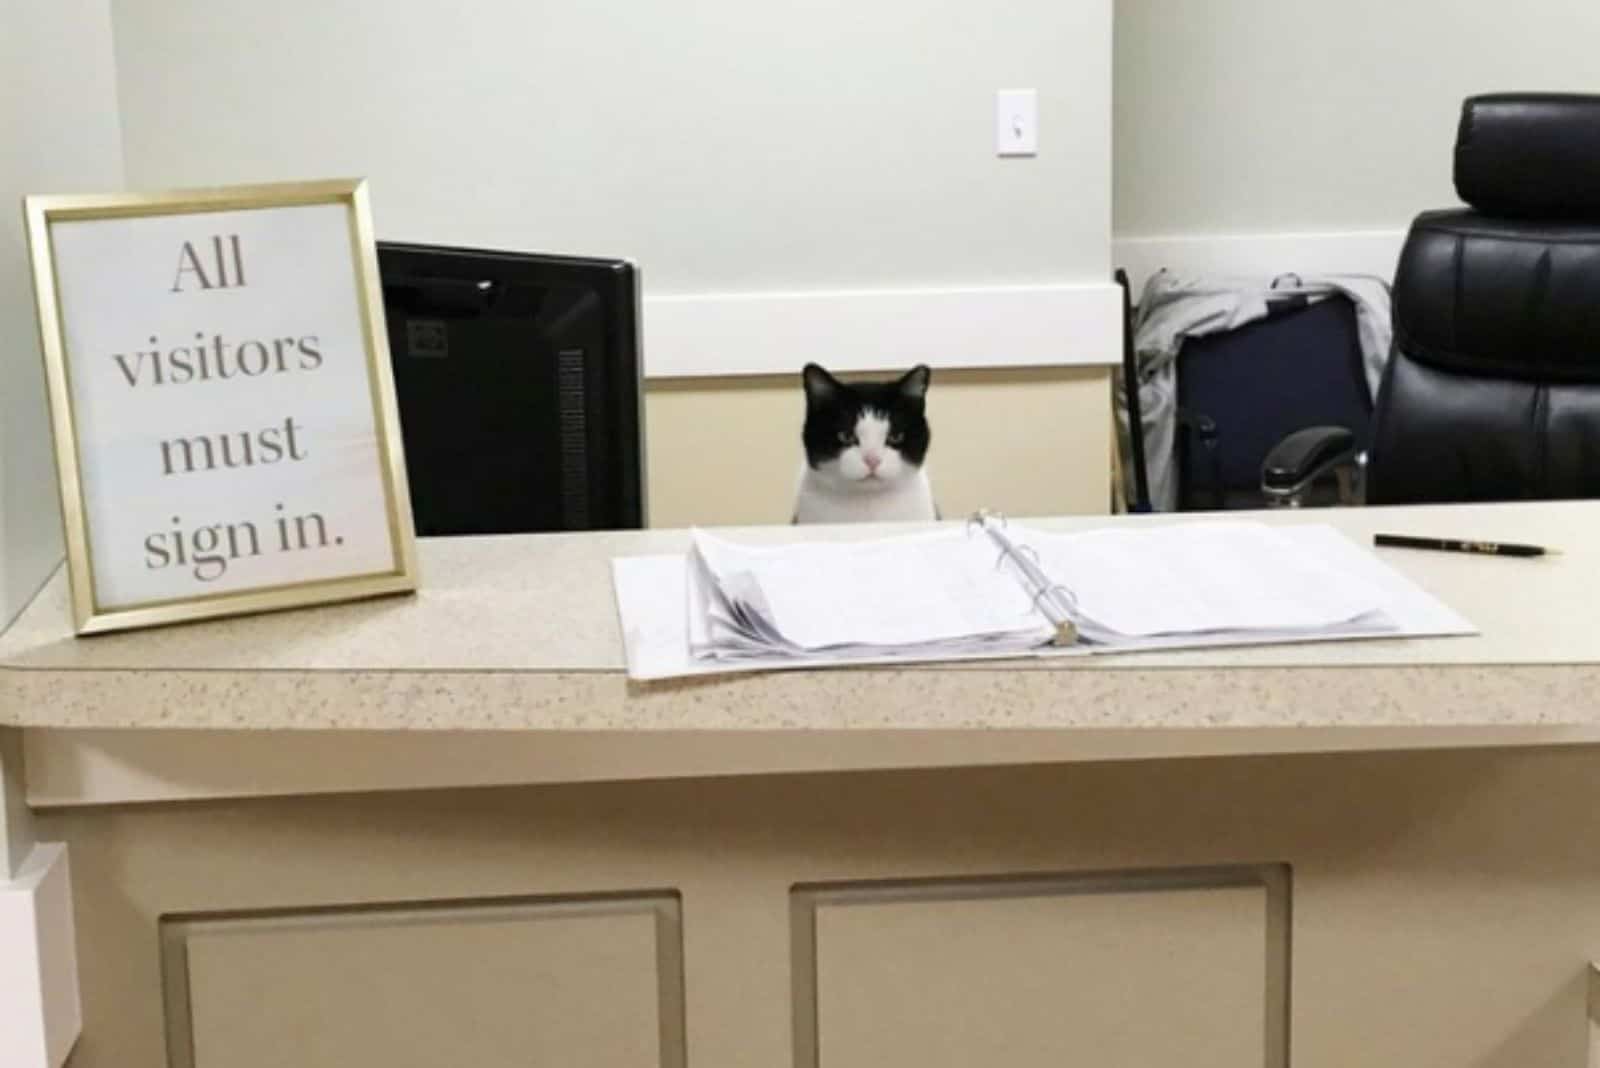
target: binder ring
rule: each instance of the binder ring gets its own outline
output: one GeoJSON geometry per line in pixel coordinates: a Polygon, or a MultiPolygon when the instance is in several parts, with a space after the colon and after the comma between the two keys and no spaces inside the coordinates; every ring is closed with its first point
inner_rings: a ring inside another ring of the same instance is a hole
{"type": "Polygon", "coordinates": [[[1053,594],[1059,595],[1069,610],[1075,611],[1077,606],[1077,599],[1070,589],[1060,583],[1040,588],[1033,598],[1033,605],[1036,610],[1040,610],[1040,601],[1048,595],[1053,594]]]}
{"type": "MultiPolygon", "coordinates": [[[[1020,554],[1027,554],[1037,568],[1040,564],[1040,559],[1038,553],[1032,546],[1026,545],[1002,547],[998,553],[994,569],[999,570],[1008,562],[1014,562],[1014,556],[1020,554]]],[[[1019,565],[1015,565],[1020,570],[1032,581],[1026,570],[1019,565]]]]}

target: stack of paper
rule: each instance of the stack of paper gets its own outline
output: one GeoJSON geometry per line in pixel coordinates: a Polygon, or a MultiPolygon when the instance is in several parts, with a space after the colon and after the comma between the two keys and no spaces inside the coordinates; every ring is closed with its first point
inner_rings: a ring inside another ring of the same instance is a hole
{"type": "MultiPolygon", "coordinates": [[[[1038,553],[1042,568],[1074,594],[1081,613],[1080,628],[1093,642],[1122,646],[1148,639],[1195,638],[1208,635],[1248,635],[1256,640],[1399,630],[1399,624],[1388,615],[1381,581],[1318,548],[1318,543],[1260,523],[1213,522],[1138,530],[1100,530],[1074,534],[1026,533],[1023,539],[1038,553]]],[[[1328,527],[1320,531],[1344,540],[1328,527]]]]}
{"type": "Polygon", "coordinates": [[[851,658],[905,655],[952,656],[1008,648],[1021,651],[1045,644],[1052,632],[1046,620],[1031,608],[1029,596],[1010,573],[996,566],[995,553],[986,541],[948,531],[932,535],[849,544],[810,543],[765,550],[745,547],[696,531],[688,558],[689,648],[696,657],[719,659],[779,655],[851,658]]]}
{"type": "Polygon", "coordinates": [[[650,679],[725,671],[860,663],[1076,653],[1393,635],[1472,633],[1471,625],[1328,526],[1277,528],[1250,522],[1210,522],[1058,534],[1013,525],[994,542],[972,527],[855,543],[804,543],[758,549],[696,531],[686,555],[614,560],[614,571],[631,676],[650,679]],[[1066,650],[1049,645],[1057,630],[1038,607],[1039,593],[1014,564],[1019,552],[1066,597],[1080,641],[1066,650]]]}

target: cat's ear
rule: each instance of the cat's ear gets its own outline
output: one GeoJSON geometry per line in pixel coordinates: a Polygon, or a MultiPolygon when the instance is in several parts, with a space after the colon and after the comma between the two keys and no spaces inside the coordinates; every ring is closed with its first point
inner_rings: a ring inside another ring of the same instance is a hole
{"type": "Polygon", "coordinates": [[[898,389],[902,396],[911,400],[920,401],[925,398],[931,379],[931,369],[925,365],[918,365],[904,375],[897,384],[898,389]]]}
{"type": "Polygon", "coordinates": [[[843,389],[842,384],[818,364],[810,363],[805,366],[802,373],[804,388],[808,403],[815,405],[824,403],[835,397],[843,389]]]}

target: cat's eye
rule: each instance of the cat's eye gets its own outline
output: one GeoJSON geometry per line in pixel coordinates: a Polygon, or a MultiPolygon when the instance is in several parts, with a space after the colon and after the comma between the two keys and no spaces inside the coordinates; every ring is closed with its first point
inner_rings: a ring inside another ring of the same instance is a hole
{"type": "Polygon", "coordinates": [[[856,435],[850,431],[840,431],[837,436],[839,443],[845,445],[854,445],[856,442],[856,435]]]}
{"type": "Polygon", "coordinates": [[[888,435],[887,439],[887,443],[891,446],[899,447],[904,441],[906,435],[902,432],[895,432],[888,435]]]}

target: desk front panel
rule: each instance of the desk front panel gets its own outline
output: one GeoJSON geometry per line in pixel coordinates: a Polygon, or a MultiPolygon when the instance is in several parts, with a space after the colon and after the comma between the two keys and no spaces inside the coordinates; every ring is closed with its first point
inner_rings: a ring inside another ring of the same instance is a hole
{"type": "Polygon", "coordinates": [[[190,1068],[253,1068],[277,1052],[300,1068],[405,1068],[457,1053],[489,1068],[532,1063],[843,1067],[964,1064],[987,1052],[1023,1068],[1070,1063],[1280,1067],[1331,1068],[1353,1064],[1581,1068],[1586,1060],[1588,962],[1600,954],[1600,749],[1246,758],[460,790],[51,810],[40,813],[41,836],[67,840],[72,851],[86,1025],[73,1068],[190,1068]]]}

